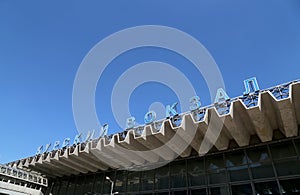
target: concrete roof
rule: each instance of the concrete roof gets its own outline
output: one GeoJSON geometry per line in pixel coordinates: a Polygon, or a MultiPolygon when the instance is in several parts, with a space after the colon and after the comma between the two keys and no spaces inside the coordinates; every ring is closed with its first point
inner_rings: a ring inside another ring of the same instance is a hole
{"type": "Polygon", "coordinates": [[[201,108],[196,112],[203,113],[203,117],[196,121],[194,113],[185,113],[180,115],[182,120],[180,126],[176,126],[169,118],[162,121],[160,129],[156,130],[153,124],[143,127],[142,133],[138,133],[135,129],[130,129],[124,134],[114,134],[110,139],[106,137],[97,139],[81,144],[16,161],[8,165],[33,170],[40,172],[48,176],[52,177],[91,172],[95,172],[99,170],[116,169],[130,169],[138,167],[145,168],[156,164],[169,162],[179,156],[184,157],[190,156],[193,149],[203,156],[213,145],[220,151],[228,149],[230,140],[234,139],[240,147],[249,145],[251,135],[257,135],[261,142],[267,142],[272,140],[273,134],[273,130],[279,129],[285,137],[292,137],[298,135],[298,125],[300,125],[300,81],[295,81],[245,96],[234,98],[222,104],[216,104],[205,108],[201,108]],[[219,108],[223,108],[222,113],[219,108]],[[284,88],[287,92],[283,92],[284,88]]]}

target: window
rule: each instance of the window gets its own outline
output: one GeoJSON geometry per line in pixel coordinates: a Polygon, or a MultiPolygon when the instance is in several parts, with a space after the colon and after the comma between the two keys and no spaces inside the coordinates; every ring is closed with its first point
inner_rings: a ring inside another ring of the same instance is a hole
{"type": "Polygon", "coordinates": [[[271,182],[255,183],[255,188],[256,194],[265,195],[274,194],[272,195],[277,195],[281,194],[279,192],[278,186],[276,181],[271,181],[271,182]]]}
{"type": "Polygon", "coordinates": [[[186,173],[186,161],[184,160],[180,160],[182,161],[178,161],[171,164],[171,169],[170,167],[171,173],[171,188],[176,188],[185,187],[187,186],[186,173]]]}
{"type": "Polygon", "coordinates": [[[210,194],[213,195],[225,195],[229,194],[227,186],[220,186],[222,187],[218,187],[212,188],[210,190],[210,194]]]}
{"type": "Polygon", "coordinates": [[[206,167],[209,184],[212,184],[223,183],[227,182],[226,172],[225,165],[223,158],[223,157],[222,153],[221,155],[209,156],[211,157],[206,158],[206,167]]]}
{"type": "Polygon", "coordinates": [[[280,159],[289,157],[293,157],[296,156],[296,152],[293,143],[291,141],[287,141],[285,142],[271,145],[270,147],[273,159],[280,159]]]}
{"type": "Polygon", "coordinates": [[[67,190],[68,182],[67,178],[64,178],[61,182],[61,186],[60,187],[58,195],[59,194],[63,194],[64,195],[65,194],[67,190]]]}
{"type": "Polygon", "coordinates": [[[180,191],[175,191],[170,194],[174,195],[188,195],[187,192],[187,190],[182,190],[180,191]]]}
{"type": "Polygon", "coordinates": [[[296,157],[295,159],[291,159],[278,161],[274,162],[274,163],[278,176],[285,176],[300,175],[300,162],[296,157]]]}
{"type": "Polygon", "coordinates": [[[154,171],[152,170],[148,171],[146,171],[142,172],[141,183],[142,184],[141,187],[141,191],[146,191],[153,190],[154,180],[154,171]]]}
{"type": "Polygon", "coordinates": [[[82,194],[86,194],[91,193],[93,186],[95,175],[87,175],[84,177],[81,178],[84,179],[84,182],[82,190],[82,194]]]}
{"type": "Polygon", "coordinates": [[[300,190],[300,179],[289,179],[291,180],[286,180],[280,181],[280,182],[282,189],[282,193],[285,194],[299,194],[300,190]]]}
{"type": "Polygon", "coordinates": [[[201,186],[206,185],[206,181],[204,167],[204,160],[202,159],[192,159],[188,160],[188,176],[189,186],[201,186]]]}
{"type": "Polygon", "coordinates": [[[207,193],[206,194],[206,189],[193,189],[190,191],[190,195],[206,195],[207,193]]]}
{"type": "Polygon", "coordinates": [[[264,147],[260,147],[249,149],[247,152],[249,166],[251,170],[253,178],[256,179],[263,178],[274,177],[274,173],[272,165],[268,151],[266,146],[262,146],[264,147]]]}
{"type": "Polygon", "coordinates": [[[140,176],[140,172],[130,172],[128,173],[127,188],[127,192],[138,192],[139,190],[140,176]]]}
{"type": "Polygon", "coordinates": [[[233,195],[251,195],[253,194],[251,184],[245,184],[241,185],[235,185],[231,186],[232,194],[233,195]]]}
{"type": "Polygon", "coordinates": [[[225,159],[226,165],[230,179],[230,181],[236,181],[249,180],[249,175],[247,161],[248,163],[248,158],[245,154],[243,150],[239,150],[241,151],[230,153],[226,153],[225,155],[225,159]]]}
{"type": "Polygon", "coordinates": [[[155,170],[155,189],[169,189],[169,166],[166,166],[159,168],[155,170]]]}
{"type": "Polygon", "coordinates": [[[95,175],[95,180],[93,188],[93,192],[98,193],[100,194],[102,189],[102,185],[104,180],[104,175],[103,173],[99,173],[95,175]]]}
{"type": "Polygon", "coordinates": [[[121,192],[125,192],[126,177],[127,173],[126,171],[118,171],[116,175],[116,179],[114,185],[115,183],[114,187],[114,191],[116,191],[120,193],[121,192]]]}

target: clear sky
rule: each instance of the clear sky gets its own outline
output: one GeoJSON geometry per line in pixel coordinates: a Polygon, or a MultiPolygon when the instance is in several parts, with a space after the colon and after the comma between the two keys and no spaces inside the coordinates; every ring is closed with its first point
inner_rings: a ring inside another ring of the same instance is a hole
{"type": "MultiPolygon", "coordinates": [[[[186,1],[162,0],[142,1],[138,0],[122,1],[100,1],[96,0],[84,1],[26,1],[0,0],[0,129],[1,133],[0,150],[0,164],[34,155],[38,146],[53,143],[57,140],[61,141],[66,137],[74,137],[77,132],[73,117],[72,106],[72,89],[77,70],[84,57],[95,44],[111,34],[123,29],[140,25],[164,25],[179,29],[191,35],[201,42],[209,51],[218,65],[224,79],[227,93],[231,97],[239,96],[244,92],[243,80],[256,75],[261,88],[265,88],[300,78],[300,0],[234,0],[186,1]]],[[[185,73],[193,84],[204,105],[210,104],[209,94],[202,76],[194,70],[188,61],[175,53],[166,50],[154,48],[140,48],[125,53],[115,59],[107,68],[98,83],[96,94],[96,103],[97,113],[102,122],[107,122],[110,126],[109,134],[121,130],[114,120],[110,106],[110,94],[115,81],[125,69],[140,62],[152,60],[166,62],[173,65],[185,73]],[[183,69],[181,64],[188,64],[183,69]]],[[[166,104],[171,104],[177,100],[175,94],[166,86],[156,83],[146,83],[135,90],[131,96],[129,107],[134,115],[141,124],[151,102],[160,101],[166,104]]]]}

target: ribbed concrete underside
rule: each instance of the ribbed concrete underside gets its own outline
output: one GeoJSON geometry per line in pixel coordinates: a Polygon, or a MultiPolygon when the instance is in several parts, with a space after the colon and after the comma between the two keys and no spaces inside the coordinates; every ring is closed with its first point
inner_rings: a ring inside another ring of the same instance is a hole
{"type": "Polygon", "coordinates": [[[273,134],[273,130],[279,129],[286,137],[298,136],[298,125],[300,125],[300,83],[296,82],[289,85],[289,97],[283,99],[277,100],[272,93],[268,90],[260,92],[258,96],[258,105],[248,108],[241,99],[233,100],[230,105],[229,113],[221,116],[215,107],[207,108],[204,118],[200,121],[196,122],[191,114],[184,114],[180,127],[174,127],[170,120],[165,120],[158,132],[151,126],[146,126],[142,134],[138,134],[133,130],[129,130],[124,139],[118,134],[113,135],[112,139],[102,138],[67,148],[14,162],[9,165],[34,170],[45,174],[51,177],[107,170],[108,168],[119,169],[129,169],[147,164],[151,165],[159,162],[170,161],[179,156],[186,157],[190,155],[192,150],[198,151],[199,155],[205,154],[213,145],[219,150],[224,150],[228,149],[230,140],[234,140],[240,147],[249,145],[251,135],[257,135],[261,142],[267,142],[272,140],[273,134]]]}

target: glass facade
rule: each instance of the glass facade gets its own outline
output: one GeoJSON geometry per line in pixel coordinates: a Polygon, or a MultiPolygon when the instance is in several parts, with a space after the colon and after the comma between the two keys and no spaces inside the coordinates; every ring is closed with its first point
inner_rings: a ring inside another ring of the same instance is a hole
{"type": "Polygon", "coordinates": [[[102,172],[59,178],[50,183],[47,194],[51,192],[55,195],[75,194],[82,195],[94,194],[95,195],[101,194],[108,195],[111,193],[111,182],[105,178],[109,177],[114,183],[113,191],[123,195],[136,195],[140,194],[147,195],[200,195],[204,194],[219,195],[224,195],[231,194],[236,195],[295,194],[300,194],[300,137],[291,139],[279,140],[245,148],[237,148],[223,152],[212,153],[202,157],[193,157],[182,159],[178,159],[163,167],[154,170],[138,172],[120,171],[119,170],[102,172]]]}

